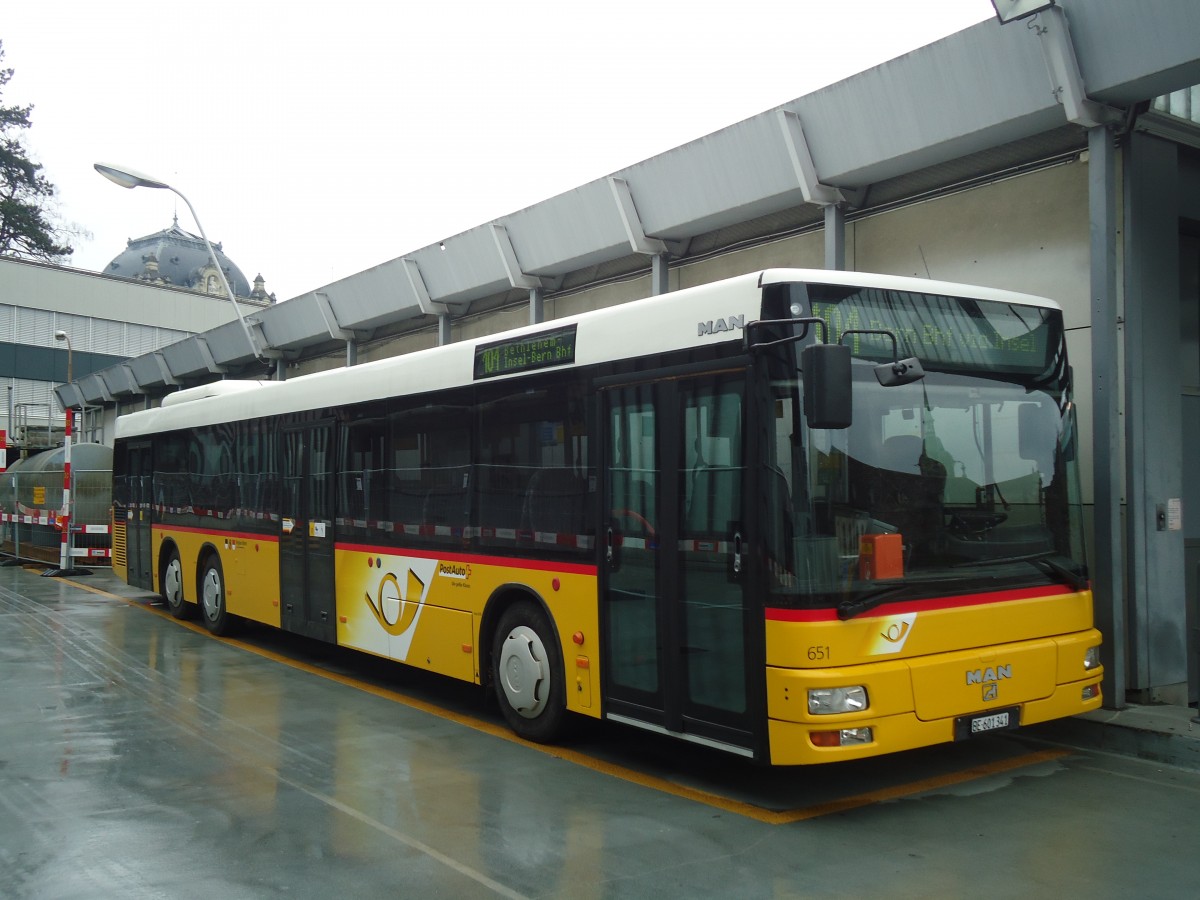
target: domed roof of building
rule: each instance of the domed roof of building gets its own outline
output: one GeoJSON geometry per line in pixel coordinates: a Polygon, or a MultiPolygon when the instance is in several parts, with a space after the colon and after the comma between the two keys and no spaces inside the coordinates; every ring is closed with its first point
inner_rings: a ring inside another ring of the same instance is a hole
{"type": "MultiPolygon", "coordinates": [[[[202,237],[180,229],[177,217],[170,228],[142,237],[129,239],[125,250],[114,258],[104,270],[106,274],[158,284],[168,284],[208,293],[225,295],[202,237]]],[[[213,243],[213,249],[235,295],[242,297],[252,297],[250,284],[240,269],[224,254],[220,243],[213,243]]]]}

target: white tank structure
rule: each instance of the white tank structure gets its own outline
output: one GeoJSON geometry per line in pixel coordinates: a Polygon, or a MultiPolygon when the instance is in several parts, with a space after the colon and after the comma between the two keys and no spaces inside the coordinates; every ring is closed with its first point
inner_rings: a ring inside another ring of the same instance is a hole
{"type": "MultiPolygon", "coordinates": [[[[0,484],[0,509],[6,515],[3,530],[3,551],[8,554],[50,562],[57,561],[61,542],[61,532],[56,521],[62,512],[63,490],[64,448],[61,447],[19,459],[8,467],[0,484]]],[[[107,561],[112,538],[108,532],[112,492],[112,448],[101,444],[83,443],[71,446],[72,496],[71,517],[75,547],[104,553],[91,561],[107,561]],[[80,533],[77,529],[92,526],[95,533],[80,533]]]]}

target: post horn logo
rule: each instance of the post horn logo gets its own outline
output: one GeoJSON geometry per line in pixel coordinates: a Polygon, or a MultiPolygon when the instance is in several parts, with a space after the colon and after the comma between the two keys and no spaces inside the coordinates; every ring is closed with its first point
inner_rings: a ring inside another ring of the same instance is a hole
{"type": "Polygon", "coordinates": [[[397,576],[389,572],[381,578],[374,598],[370,593],[365,593],[365,600],[382,628],[391,635],[398,636],[403,634],[415,625],[425,590],[425,583],[409,568],[406,572],[406,583],[403,589],[397,576]],[[408,600],[409,596],[416,599],[408,600]]]}

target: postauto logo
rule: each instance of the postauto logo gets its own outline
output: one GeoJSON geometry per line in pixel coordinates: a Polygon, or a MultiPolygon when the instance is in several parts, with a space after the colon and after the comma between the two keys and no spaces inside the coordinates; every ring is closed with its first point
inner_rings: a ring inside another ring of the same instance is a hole
{"type": "Polygon", "coordinates": [[[381,557],[374,564],[380,571],[374,590],[364,591],[364,599],[378,625],[393,639],[391,654],[394,658],[404,661],[411,646],[437,567],[437,560],[409,557],[389,557],[386,564],[381,557]]]}

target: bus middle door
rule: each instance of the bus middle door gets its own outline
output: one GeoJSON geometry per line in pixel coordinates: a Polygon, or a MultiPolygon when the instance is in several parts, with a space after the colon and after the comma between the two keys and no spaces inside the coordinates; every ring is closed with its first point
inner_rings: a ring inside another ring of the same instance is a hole
{"type": "Polygon", "coordinates": [[[334,558],[334,424],[332,419],[284,429],[283,478],[280,548],[281,628],[333,643],[336,639],[334,558]]]}

